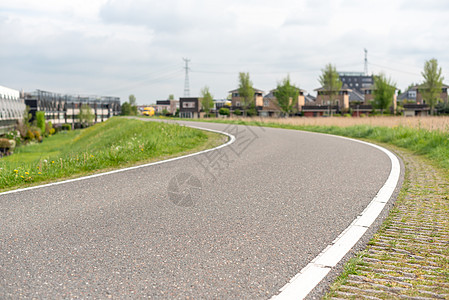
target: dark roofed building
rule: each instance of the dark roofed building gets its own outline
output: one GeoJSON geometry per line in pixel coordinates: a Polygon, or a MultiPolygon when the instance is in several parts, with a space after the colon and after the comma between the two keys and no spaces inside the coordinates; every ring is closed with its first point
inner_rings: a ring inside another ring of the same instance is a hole
{"type": "Polygon", "coordinates": [[[357,92],[361,95],[363,95],[363,88],[367,88],[374,84],[374,79],[372,75],[365,75],[365,73],[361,72],[339,72],[339,76],[341,81],[342,81],[343,85],[345,85],[350,89],[357,92]]]}
{"type": "Polygon", "coordinates": [[[398,95],[397,100],[400,102],[404,102],[404,101],[408,102],[412,102],[412,101],[416,103],[417,91],[412,89],[410,89],[398,95]]]}
{"type": "Polygon", "coordinates": [[[366,100],[365,99],[364,95],[360,93],[356,90],[351,90],[353,91],[349,92],[349,103],[354,102],[362,103],[366,100]]]}
{"type": "Polygon", "coordinates": [[[183,97],[185,98],[180,98],[180,110],[179,114],[181,118],[199,118],[200,116],[200,103],[199,98],[195,97],[183,97]]]}
{"type": "Polygon", "coordinates": [[[316,97],[312,96],[311,94],[307,94],[306,96],[305,94],[305,105],[312,104],[314,104],[316,101],[316,97]]]}

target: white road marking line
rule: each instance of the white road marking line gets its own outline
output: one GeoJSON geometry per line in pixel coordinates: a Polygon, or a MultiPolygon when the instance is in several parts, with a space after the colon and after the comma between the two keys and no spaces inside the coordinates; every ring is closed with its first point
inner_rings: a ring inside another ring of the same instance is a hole
{"type": "Polygon", "coordinates": [[[184,125],[186,126],[197,129],[218,133],[223,134],[229,137],[229,139],[227,143],[217,146],[217,147],[190,154],[182,156],[160,161],[150,163],[111,171],[91,175],[72,179],[50,183],[48,184],[40,185],[19,189],[4,192],[0,193],[0,196],[3,195],[16,193],[31,190],[47,187],[68,183],[73,182],[79,181],[102,176],[123,172],[127,171],[146,167],[160,164],[178,160],[190,157],[217,150],[230,145],[235,142],[236,138],[232,135],[228,133],[216,130],[204,128],[194,126],[184,125]]]}
{"type": "Polygon", "coordinates": [[[353,141],[371,146],[378,149],[383,152],[390,158],[391,164],[391,170],[388,178],[377,194],[365,209],[337,238],[332,244],[327,246],[317,257],[290,280],[290,282],[280,289],[280,293],[272,298],[273,300],[298,299],[304,299],[327,275],[361,238],[372,224],[376,220],[391,197],[400,179],[400,164],[398,158],[388,150],[377,145],[366,142],[344,137],[336,136],[336,137],[353,141]]]}
{"type": "Polygon", "coordinates": [[[331,268],[327,267],[318,266],[310,262],[290,283],[288,283],[285,287],[281,289],[282,293],[274,298],[277,299],[302,299],[306,297],[313,289],[316,285],[316,282],[320,282],[330,272],[331,268]]]}

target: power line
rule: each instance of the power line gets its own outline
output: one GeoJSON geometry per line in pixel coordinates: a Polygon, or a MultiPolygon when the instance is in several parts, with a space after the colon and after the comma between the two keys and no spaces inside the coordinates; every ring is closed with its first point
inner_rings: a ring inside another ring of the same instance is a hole
{"type": "Polygon", "coordinates": [[[420,74],[412,72],[411,72],[400,70],[393,68],[380,65],[377,64],[369,63],[369,65],[374,66],[385,69],[392,71],[393,71],[397,72],[411,75],[416,75],[414,76],[418,75],[419,76],[420,74]]]}
{"type": "Polygon", "coordinates": [[[107,93],[113,93],[131,89],[132,88],[136,88],[136,87],[153,85],[161,82],[166,81],[177,78],[182,74],[182,70],[175,70],[177,71],[173,71],[161,74],[159,76],[149,79],[145,79],[137,81],[135,81],[129,84],[120,86],[108,91],[107,93]]]}

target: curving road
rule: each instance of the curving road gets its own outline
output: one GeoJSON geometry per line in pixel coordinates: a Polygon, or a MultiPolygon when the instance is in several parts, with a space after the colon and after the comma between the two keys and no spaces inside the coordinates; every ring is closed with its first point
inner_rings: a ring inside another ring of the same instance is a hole
{"type": "Polygon", "coordinates": [[[367,206],[385,182],[390,172],[390,160],[384,153],[370,146],[334,137],[290,130],[188,122],[192,125],[229,132],[237,138],[233,144],[215,151],[157,165],[41,188],[0,195],[0,298],[69,298],[76,297],[113,298],[135,297],[178,298],[270,298],[339,235],[367,206]]]}

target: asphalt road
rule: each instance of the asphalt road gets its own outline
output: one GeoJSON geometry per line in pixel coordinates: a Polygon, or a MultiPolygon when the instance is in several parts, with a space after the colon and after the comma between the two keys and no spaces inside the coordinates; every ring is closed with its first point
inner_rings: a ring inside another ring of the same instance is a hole
{"type": "Polygon", "coordinates": [[[112,298],[139,297],[168,298],[270,298],[329,244],[360,214],[382,186],[390,172],[390,161],[386,155],[370,146],[334,137],[290,130],[203,123],[190,123],[197,126],[227,131],[238,139],[230,146],[200,155],[166,163],[74,182],[0,196],[0,298],[70,298],[75,297],[112,298]]]}

